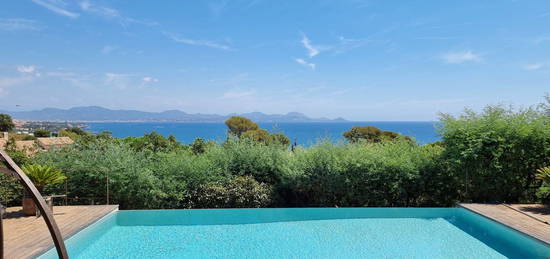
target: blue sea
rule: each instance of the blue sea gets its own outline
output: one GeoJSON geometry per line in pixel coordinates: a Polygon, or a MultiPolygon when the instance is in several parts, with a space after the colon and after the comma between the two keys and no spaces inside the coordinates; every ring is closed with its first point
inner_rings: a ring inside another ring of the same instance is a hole
{"type": "MultiPolygon", "coordinates": [[[[437,122],[349,122],[327,123],[259,123],[260,127],[274,133],[274,132],[283,133],[289,137],[292,141],[304,146],[309,146],[318,142],[324,138],[336,143],[345,140],[341,134],[354,126],[374,126],[383,130],[397,132],[403,135],[413,137],[420,144],[424,144],[436,141],[440,138],[436,130],[437,122]]],[[[103,131],[110,131],[114,137],[126,137],[131,136],[138,137],[150,132],[155,131],[165,136],[172,134],[181,142],[187,144],[192,142],[196,138],[202,138],[206,140],[212,140],[221,142],[225,140],[227,135],[227,126],[223,123],[198,123],[150,122],[96,122],[94,123],[87,123],[89,126],[88,130],[97,133],[103,131]]]]}

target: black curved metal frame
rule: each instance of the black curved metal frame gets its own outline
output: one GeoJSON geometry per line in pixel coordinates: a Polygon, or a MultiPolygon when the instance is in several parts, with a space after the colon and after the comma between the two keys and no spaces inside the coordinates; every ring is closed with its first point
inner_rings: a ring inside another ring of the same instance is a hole
{"type": "MultiPolygon", "coordinates": [[[[69,258],[67,253],[63,238],[53,216],[52,212],[42,196],[28,177],[10,157],[2,150],[0,150],[0,157],[5,163],[7,167],[1,170],[2,172],[15,177],[19,180],[29,194],[31,194],[32,198],[37,205],[40,212],[45,221],[51,235],[60,259],[67,259],[69,258]]],[[[3,236],[3,232],[0,232],[0,241],[3,241],[3,236]]],[[[0,251],[3,251],[3,242],[0,242],[0,251]]],[[[3,254],[0,255],[3,259],[3,254]]]]}

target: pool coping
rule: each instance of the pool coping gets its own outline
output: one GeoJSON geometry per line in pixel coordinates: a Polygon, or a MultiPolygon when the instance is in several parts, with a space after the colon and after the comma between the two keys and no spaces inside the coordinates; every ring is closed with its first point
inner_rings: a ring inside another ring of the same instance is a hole
{"type": "Polygon", "coordinates": [[[457,203],[456,207],[462,208],[495,222],[503,225],[519,233],[527,236],[543,243],[550,246],[550,234],[547,236],[541,236],[534,231],[540,227],[548,229],[548,233],[550,233],[550,224],[545,223],[539,219],[523,212],[511,208],[505,204],[501,203],[497,204],[469,203],[457,203]],[[510,211],[510,214],[515,214],[515,220],[513,221],[505,219],[496,209],[492,209],[492,211],[482,211],[478,208],[482,206],[488,207],[497,206],[501,206],[510,211]],[[527,221],[531,221],[529,226],[523,226],[514,221],[527,221]]]}

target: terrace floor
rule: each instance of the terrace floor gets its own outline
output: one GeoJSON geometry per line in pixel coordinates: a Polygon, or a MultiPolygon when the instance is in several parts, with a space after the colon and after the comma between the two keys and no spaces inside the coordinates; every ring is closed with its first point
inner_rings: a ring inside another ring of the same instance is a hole
{"type": "MultiPolygon", "coordinates": [[[[42,217],[28,216],[23,216],[20,211],[22,207],[12,207],[7,209],[6,217],[3,221],[4,229],[4,257],[7,259],[32,258],[48,250],[53,247],[53,242],[44,220],[42,217]]],[[[89,206],[54,206],[54,217],[59,227],[64,239],[66,239],[109,213],[118,209],[118,205],[93,205],[89,206]]]]}
{"type": "Polygon", "coordinates": [[[536,204],[488,204],[466,203],[461,203],[459,206],[467,209],[510,227],[544,242],[550,245],[550,207],[546,205],[536,204]]]}

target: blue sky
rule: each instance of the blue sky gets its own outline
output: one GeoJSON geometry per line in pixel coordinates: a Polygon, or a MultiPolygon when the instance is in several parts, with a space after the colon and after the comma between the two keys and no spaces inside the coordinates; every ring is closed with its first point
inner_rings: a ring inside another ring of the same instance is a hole
{"type": "Polygon", "coordinates": [[[3,2],[0,11],[0,109],[27,110],[48,107],[68,108],[75,106],[99,105],[110,108],[155,111],[178,109],[193,113],[237,113],[257,111],[268,113],[302,112],[310,116],[341,117],[353,120],[435,120],[438,112],[458,113],[465,107],[479,109],[487,104],[511,104],[522,107],[539,103],[546,92],[550,92],[550,1],[373,1],[354,0],[282,1],[255,0],[215,1],[117,1],[9,0],[3,2]]]}

